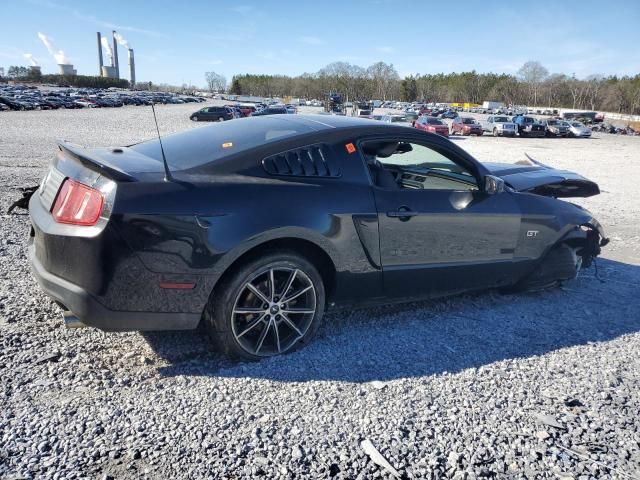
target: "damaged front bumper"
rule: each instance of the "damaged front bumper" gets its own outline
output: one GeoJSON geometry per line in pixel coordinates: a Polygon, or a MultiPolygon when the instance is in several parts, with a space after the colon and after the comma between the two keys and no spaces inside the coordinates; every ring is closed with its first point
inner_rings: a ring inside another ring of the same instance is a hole
{"type": "Polygon", "coordinates": [[[583,247],[577,252],[582,258],[583,269],[589,267],[593,261],[601,252],[601,248],[607,245],[610,241],[605,235],[603,227],[593,218],[591,222],[583,224],[579,227],[585,232],[585,241],[583,247]]]}

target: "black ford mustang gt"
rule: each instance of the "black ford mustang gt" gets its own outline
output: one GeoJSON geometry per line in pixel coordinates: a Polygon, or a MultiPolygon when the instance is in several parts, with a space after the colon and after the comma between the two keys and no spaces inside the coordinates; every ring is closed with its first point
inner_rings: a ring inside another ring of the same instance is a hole
{"type": "Polygon", "coordinates": [[[531,162],[527,165],[481,164],[446,138],[400,126],[347,117],[283,115],[242,119],[204,127],[122,148],[86,149],[63,142],[43,182],[28,204],[32,223],[30,255],[34,273],[42,288],[63,306],[67,325],[87,325],[106,330],[193,329],[203,320],[212,339],[229,354],[252,359],[288,352],[312,339],[326,308],[419,299],[495,287],[519,289],[545,288],[576,276],[578,269],[587,267],[606,242],[602,228],[587,210],[557,198],[598,194],[598,185],[580,176],[531,162]]]}

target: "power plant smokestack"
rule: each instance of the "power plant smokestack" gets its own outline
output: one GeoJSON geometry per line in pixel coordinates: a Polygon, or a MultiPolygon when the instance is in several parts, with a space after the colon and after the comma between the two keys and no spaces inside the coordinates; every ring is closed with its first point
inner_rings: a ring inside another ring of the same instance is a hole
{"type": "Polygon", "coordinates": [[[102,46],[101,37],[101,33],[97,31],[97,43],[98,49],[99,69],[99,76],[102,76],[103,58],[102,46]]]}
{"type": "Polygon", "coordinates": [[[58,65],[60,74],[64,76],[73,76],[77,75],[77,70],[75,69],[74,68],[72,64],[60,64],[58,65]]]}
{"type": "Polygon", "coordinates": [[[118,52],[117,45],[116,30],[112,31],[113,41],[113,58],[116,75],[116,78],[120,78],[119,71],[118,52]]]}
{"type": "Polygon", "coordinates": [[[134,89],[135,87],[135,70],[134,53],[133,49],[130,48],[128,51],[129,66],[130,72],[130,88],[134,89]]]}

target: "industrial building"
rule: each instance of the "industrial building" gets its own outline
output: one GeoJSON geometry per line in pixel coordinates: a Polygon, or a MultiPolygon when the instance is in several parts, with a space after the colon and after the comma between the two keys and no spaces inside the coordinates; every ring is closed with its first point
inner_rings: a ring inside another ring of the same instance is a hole
{"type": "MultiPolygon", "coordinates": [[[[120,70],[118,54],[118,42],[116,37],[117,33],[114,29],[112,32],[112,51],[110,55],[110,65],[104,65],[102,33],[98,32],[97,33],[98,60],[99,66],[98,74],[102,77],[120,79],[120,70]]],[[[134,53],[133,49],[129,48],[128,52],[129,78],[131,86],[135,86],[135,66],[134,53]]]]}

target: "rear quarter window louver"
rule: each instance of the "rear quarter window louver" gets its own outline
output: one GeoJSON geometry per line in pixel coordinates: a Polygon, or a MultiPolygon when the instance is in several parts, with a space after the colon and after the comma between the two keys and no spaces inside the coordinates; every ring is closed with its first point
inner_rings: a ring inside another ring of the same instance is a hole
{"type": "Polygon", "coordinates": [[[342,174],[329,148],[325,145],[312,145],[291,150],[267,157],[263,159],[262,164],[268,174],[281,176],[310,177],[336,178],[342,174]]]}

